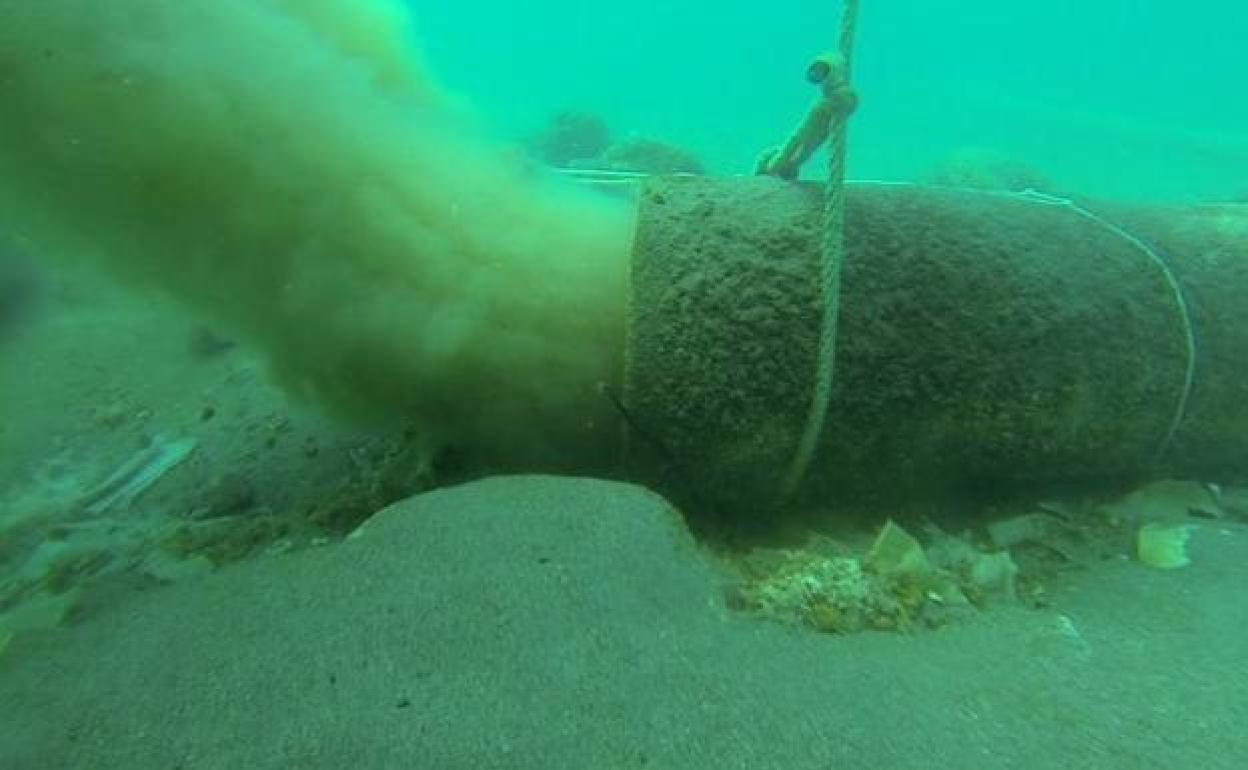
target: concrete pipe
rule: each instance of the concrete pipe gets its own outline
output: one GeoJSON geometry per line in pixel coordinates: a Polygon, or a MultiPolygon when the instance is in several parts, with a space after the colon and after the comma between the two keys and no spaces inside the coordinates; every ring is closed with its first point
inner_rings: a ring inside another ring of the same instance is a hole
{"type": "MultiPolygon", "coordinates": [[[[1004,494],[1060,486],[1137,481],[1163,474],[1215,479],[1243,472],[1248,451],[1248,302],[1248,206],[1232,204],[1153,207],[1084,203],[1044,196],[866,183],[849,188],[839,334],[827,423],[797,502],[804,504],[913,498],[987,488],[1004,494]]],[[[821,187],[758,177],[734,179],[652,179],[642,190],[632,269],[623,402],[628,421],[626,460],[630,473],[689,505],[754,516],[774,505],[812,398],[821,299],[817,289],[821,187]]]]}

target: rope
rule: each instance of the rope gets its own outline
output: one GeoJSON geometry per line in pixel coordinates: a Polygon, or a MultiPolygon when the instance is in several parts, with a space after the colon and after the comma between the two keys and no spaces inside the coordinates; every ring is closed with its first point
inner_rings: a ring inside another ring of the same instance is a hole
{"type": "MultiPolygon", "coordinates": [[[[829,148],[829,177],[825,189],[823,238],[821,252],[820,293],[822,300],[822,312],[813,391],[802,434],[780,487],[781,503],[790,499],[806,475],[824,427],[832,389],[839,314],[841,276],[844,251],[845,174],[848,118],[858,101],[849,86],[852,67],[852,55],[858,8],[858,0],[845,0],[842,11],[838,61],[823,61],[826,71],[822,80],[824,101],[831,109],[829,148]]],[[[818,60],[810,71],[812,78],[817,75],[818,60]]]]}

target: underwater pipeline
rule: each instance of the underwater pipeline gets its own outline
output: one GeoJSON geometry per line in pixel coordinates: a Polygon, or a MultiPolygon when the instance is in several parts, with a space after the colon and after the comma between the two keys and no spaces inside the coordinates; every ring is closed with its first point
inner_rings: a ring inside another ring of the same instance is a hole
{"type": "MultiPolygon", "coordinates": [[[[1213,480],[1242,472],[1248,441],[1248,381],[1241,372],[1248,355],[1248,205],[1134,206],[1080,202],[1033,193],[985,192],[888,183],[856,183],[849,185],[835,376],[820,441],[795,503],[923,497],[972,489],[1012,490],[1129,481],[1165,474],[1213,480]]],[[[632,259],[622,402],[626,419],[625,462],[630,475],[691,506],[748,514],[772,507],[800,436],[812,393],[821,304],[818,287],[821,187],[766,178],[652,178],[641,191],[632,259]]]]}
{"type": "Polygon", "coordinates": [[[1212,480],[1240,470],[1248,443],[1248,385],[1239,368],[1248,358],[1248,213],[1243,206],[1136,207],[907,185],[851,184],[845,192],[843,261],[821,275],[821,187],[769,178],[653,178],[644,182],[636,206],[551,179],[490,138],[435,81],[413,39],[408,7],[397,0],[164,0],[0,2],[0,249],[85,265],[179,300],[198,317],[261,354],[274,380],[292,394],[343,418],[410,423],[432,446],[457,448],[475,473],[512,470],[615,474],[619,469],[683,502],[750,513],[788,496],[787,480],[801,478],[793,502],[847,500],[885,491],[914,498],[965,485],[1012,488],[1176,474],[1212,480]]]}

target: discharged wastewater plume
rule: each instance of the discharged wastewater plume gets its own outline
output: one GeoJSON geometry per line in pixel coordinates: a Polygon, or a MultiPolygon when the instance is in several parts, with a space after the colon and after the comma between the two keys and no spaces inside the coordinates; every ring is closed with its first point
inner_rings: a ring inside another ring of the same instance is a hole
{"type": "Polygon", "coordinates": [[[0,0],[0,221],[23,250],[47,259],[88,261],[141,287],[162,289],[245,337],[267,356],[276,379],[290,391],[345,415],[410,415],[440,440],[465,442],[513,453],[575,442],[603,414],[596,383],[618,379],[630,214],[623,205],[545,180],[473,127],[458,103],[439,88],[422,62],[405,8],[395,0],[0,0]]]}

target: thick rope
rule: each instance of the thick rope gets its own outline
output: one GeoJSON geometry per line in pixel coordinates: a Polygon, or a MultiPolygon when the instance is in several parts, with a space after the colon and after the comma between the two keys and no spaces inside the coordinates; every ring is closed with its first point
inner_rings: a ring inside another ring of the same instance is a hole
{"type": "Polygon", "coordinates": [[[823,303],[813,391],[803,431],[790,464],[781,482],[780,493],[781,503],[790,499],[806,475],[825,424],[832,388],[839,316],[841,275],[845,248],[844,240],[845,174],[848,118],[857,102],[849,86],[852,68],[852,55],[858,7],[858,0],[845,0],[841,20],[839,51],[839,72],[831,71],[823,81],[825,102],[836,107],[831,116],[829,144],[829,175],[825,189],[823,238],[821,252],[820,295],[823,303]]]}

